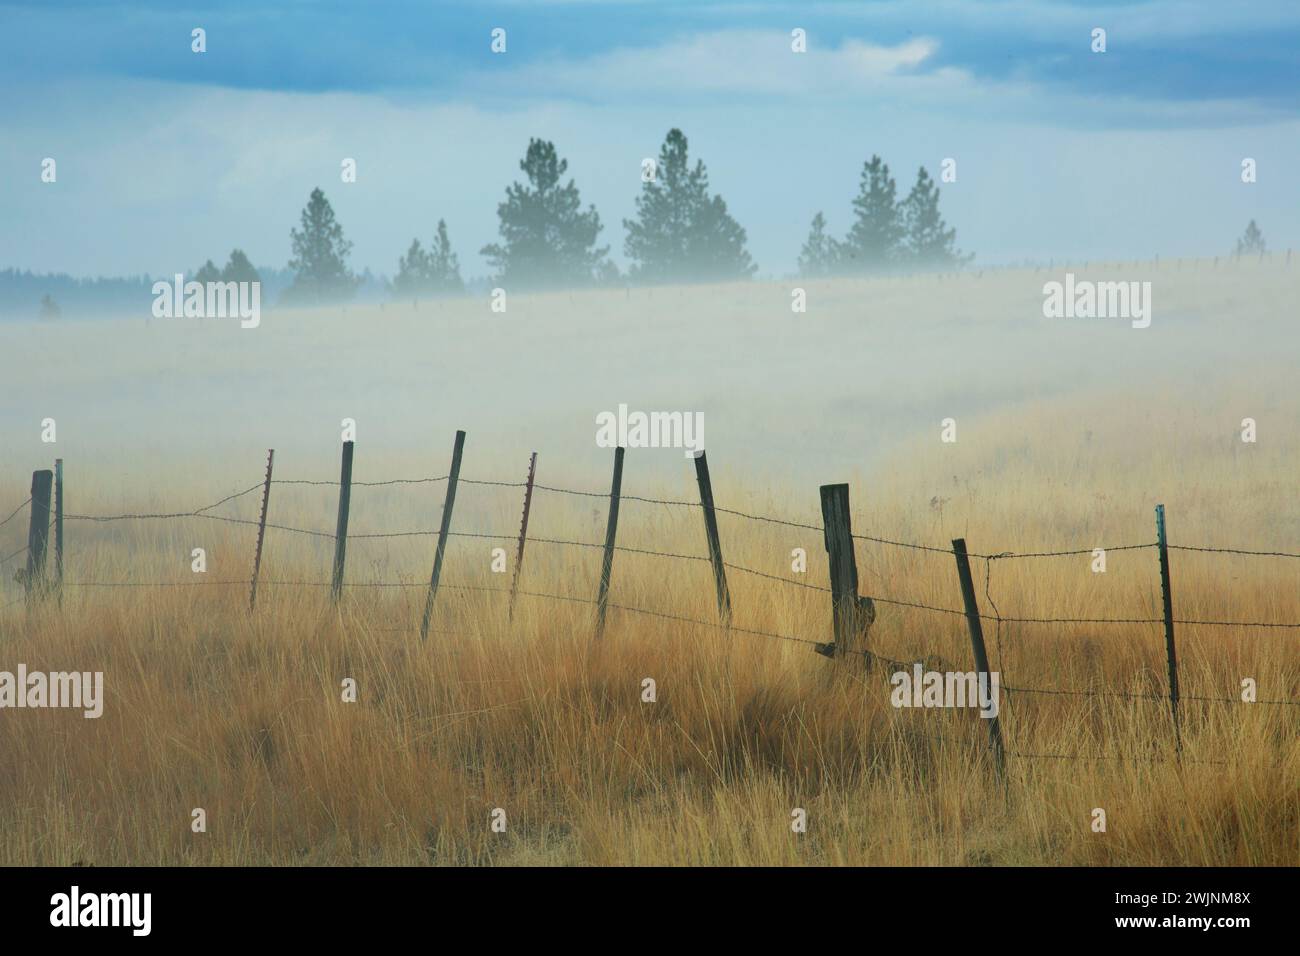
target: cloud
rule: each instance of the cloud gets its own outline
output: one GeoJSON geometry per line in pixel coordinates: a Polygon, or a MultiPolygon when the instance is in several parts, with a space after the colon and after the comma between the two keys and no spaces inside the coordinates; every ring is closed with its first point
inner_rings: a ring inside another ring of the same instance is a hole
{"type": "MultiPolygon", "coordinates": [[[[655,46],[624,47],[582,58],[549,58],[502,70],[479,71],[474,86],[498,92],[547,97],[564,96],[581,100],[670,95],[695,98],[704,95],[806,96],[811,95],[859,96],[879,92],[881,82],[923,69],[940,44],[934,38],[916,38],[892,46],[847,39],[837,47],[822,48],[812,39],[807,53],[793,53],[788,31],[727,30],[688,34],[655,46]]],[[[968,78],[956,71],[943,74],[944,81],[955,84],[968,78]]]]}

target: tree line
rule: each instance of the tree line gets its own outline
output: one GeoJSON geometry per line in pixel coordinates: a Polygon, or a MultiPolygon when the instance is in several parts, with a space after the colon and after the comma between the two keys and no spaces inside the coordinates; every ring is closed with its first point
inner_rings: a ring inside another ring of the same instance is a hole
{"type": "Polygon", "coordinates": [[[800,273],[809,276],[879,273],[897,270],[950,268],[968,263],[974,256],[961,254],[955,247],[956,231],[946,225],[939,211],[939,188],[923,165],[919,168],[915,183],[903,201],[898,199],[896,182],[887,164],[876,154],[864,164],[860,178],[859,191],[852,203],[854,218],[848,233],[840,241],[827,234],[825,217],[820,211],[815,215],[799,258],[800,273]]]}
{"type": "MultiPolygon", "coordinates": [[[[532,138],[519,165],[524,178],[511,184],[497,209],[499,240],[479,249],[492,268],[491,283],[511,288],[536,289],[631,282],[647,283],[747,280],[758,270],[746,247],[748,234],[729,212],[725,200],[711,190],[707,169],[702,160],[690,161],[687,137],[676,128],[669,131],[656,158],[643,162],[641,190],[635,201],[635,218],[622,220],[627,271],[623,275],[608,257],[610,246],[597,244],[604,227],[594,204],[583,207],[580,191],[552,142],[532,138]]],[[[881,156],[873,155],[863,164],[848,230],[838,239],[830,235],[825,214],[816,212],[798,258],[799,274],[805,277],[876,274],[961,267],[974,257],[956,249],[956,230],[947,224],[939,210],[939,186],[922,165],[908,194],[900,200],[895,178],[881,156]]],[[[280,303],[305,305],[350,300],[364,283],[370,294],[385,294],[376,276],[354,273],[347,262],[353,248],[322,189],[315,188],[290,235],[292,254],[286,273],[271,269],[274,286],[287,281],[279,297],[280,303]]],[[[399,299],[458,294],[466,288],[444,219],[439,219],[427,248],[416,236],[400,258],[388,292],[399,299]]],[[[262,279],[243,251],[234,248],[223,268],[208,259],[193,276],[194,281],[241,282],[262,279]]],[[[1253,219],[1233,252],[1238,256],[1262,253],[1267,246],[1253,219]]],[[[60,310],[47,293],[39,313],[54,318],[60,310]]]]}
{"type": "MultiPolygon", "coordinates": [[[[758,270],[747,248],[747,235],[720,195],[711,191],[707,168],[701,159],[691,164],[686,135],[674,128],[667,135],[656,159],[643,163],[641,190],[635,201],[635,218],[623,220],[624,254],[630,263],[624,276],[608,257],[610,246],[598,244],[603,225],[595,205],[583,205],[578,187],[552,142],[532,138],[519,166],[524,178],[511,184],[497,209],[499,240],[479,249],[492,268],[491,281],[504,287],[533,289],[611,284],[622,281],[643,283],[725,281],[749,278],[758,270]]],[[[875,155],[864,166],[858,197],[853,200],[854,223],[842,241],[827,236],[825,217],[818,211],[798,262],[802,275],[819,276],[954,266],[969,260],[955,250],[955,230],[947,226],[939,211],[939,189],[923,166],[909,195],[900,202],[888,166],[875,155]]],[[[323,191],[314,189],[291,236],[295,280],[282,301],[304,303],[347,299],[358,284],[347,263],[351,248],[323,191]]],[[[400,259],[391,290],[399,298],[458,293],[464,289],[458,258],[452,248],[445,221],[440,219],[427,249],[416,236],[400,259]]]]}

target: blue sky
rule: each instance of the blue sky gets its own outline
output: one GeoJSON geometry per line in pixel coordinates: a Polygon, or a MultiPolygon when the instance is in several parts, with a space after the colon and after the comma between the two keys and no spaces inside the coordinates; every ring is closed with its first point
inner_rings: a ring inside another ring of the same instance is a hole
{"type": "Polygon", "coordinates": [[[943,207],[962,244],[988,263],[1031,258],[1214,254],[1224,250],[1253,216],[1274,246],[1299,245],[1300,199],[1288,167],[1300,152],[1300,2],[1166,0],[1077,4],[1036,0],[759,3],[658,2],[367,2],[0,3],[0,217],[0,264],[78,274],[179,271],[240,245],[260,264],[285,264],[289,229],[312,186],[325,188],[355,244],[354,265],[390,273],[412,235],[429,236],[444,217],[468,275],[485,270],[476,249],[494,238],[495,208],[531,135],[553,139],[606,226],[601,240],[622,253],[621,219],[632,214],[642,157],[654,155],[668,127],[680,125],[743,226],[762,274],[789,273],[813,213],[824,210],[833,232],[844,232],[861,162],[874,151],[886,157],[905,192],[918,166],[958,159],[959,181],[944,187],[943,207]],[[358,183],[341,184],[337,170],[344,156],[358,160],[358,183]],[[40,161],[48,155],[59,161],[57,184],[39,182],[40,161]],[[493,27],[507,30],[507,53],[495,56],[488,45],[493,27]],[[1240,183],[1240,160],[1258,160],[1259,183],[1240,183]],[[208,53],[190,52],[190,29],[207,30],[208,53]],[[807,30],[808,54],[790,52],[790,30],[807,30]],[[1089,51],[1092,28],[1107,29],[1107,53],[1089,51]]]}

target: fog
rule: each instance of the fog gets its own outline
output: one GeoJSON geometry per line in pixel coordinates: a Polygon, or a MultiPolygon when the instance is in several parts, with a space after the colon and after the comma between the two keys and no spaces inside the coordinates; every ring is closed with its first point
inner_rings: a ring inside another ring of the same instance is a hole
{"type": "MultiPolygon", "coordinates": [[[[468,430],[465,476],[522,481],[529,451],[539,451],[539,475],[596,491],[607,489],[612,453],[597,444],[597,415],[619,411],[699,413],[715,480],[751,487],[800,488],[866,474],[911,444],[940,444],[943,419],[954,419],[958,444],[989,416],[1041,411],[1068,397],[1076,410],[1059,423],[1062,444],[1104,419],[1164,441],[1168,422],[1213,387],[1231,399],[1216,406],[1224,436],[1234,435],[1242,418],[1291,395],[1299,337],[1293,320],[1300,265],[1281,255],[1257,259],[1111,263],[889,279],[766,282],[507,296],[501,313],[487,296],[377,306],[265,311],[255,329],[233,319],[127,319],[0,324],[0,429],[6,437],[0,481],[15,505],[24,498],[30,472],[62,456],[79,487],[123,497],[240,489],[259,479],[267,448],[277,448],[277,477],[335,479],[344,418],[356,420],[356,480],[446,474],[454,430],[468,430]],[[1125,318],[1046,318],[1044,286],[1071,273],[1084,280],[1151,282],[1149,327],[1125,318]],[[57,442],[42,443],[44,419],[55,419],[57,442]],[[806,312],[792,311],[799,289],[806,295],[806,312]]],[[[693,497],[693,468],[680,448],[634,448],[629,451],[624,490],[669,489],[693,497]]],[[[1050,458],[1050,441],[1034,453],[1050,458]]]]}

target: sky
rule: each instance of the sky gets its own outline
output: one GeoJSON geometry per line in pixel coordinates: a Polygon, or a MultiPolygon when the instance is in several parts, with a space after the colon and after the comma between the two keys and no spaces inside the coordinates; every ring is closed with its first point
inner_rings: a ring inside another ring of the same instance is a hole
{"type": "Polygon", "coordinates": [[[313,187],[323,188],[353,244],[352,266],[390,275],[414,236],[427,243],[443,218],[467,278],[488,271],[478,249],[496,239],[496,209],[532,136],[553,140],[586,202],[597,206],[614,261],[624,264],[622,220],[633,215],[643,158],[655,156],[668,129],[679,126],[747,236],[761,277],[791,274],[814,213],[824,212],[833,235],[845,233],[862,163],[875,152],[886,159],[904,195],[922,165],[936,176],[945,158],[956,159],[957,181],[941,184],[941,210],[978,263],[1222,254],[1254,217],[1272,248],[1300,247],[1300,192],[1293,169],[1300,155],[1300,4],[1290,0],[1167,0],[1070,3],[1047,0],[862,0],[800,3],[544,0],[521,2],[232,2],[0,2],[0,266],[89,275],[173,275],[243,247],[256,264],[283,267],[290,257],[289,232],[313,187]],[[1257,182],[1240,180],[1244,158],[1256,160],[1257,182]],[[344,159],[356,160],[356,183],[340,181],[344,159]],[[191,51],[194,28],[206,30],[207,52],[191,51]],[[55,183],[40,179],[46,157],[57,161],[55,183]],[[1106,30],[1106,53],[1092,52],[1095,28],[1106,30]],[[491,52],[494,29],[505,30],[505,53],[491,52]],[[806,31],[807,52],[791,50],[795,29],[806,31]]]}

